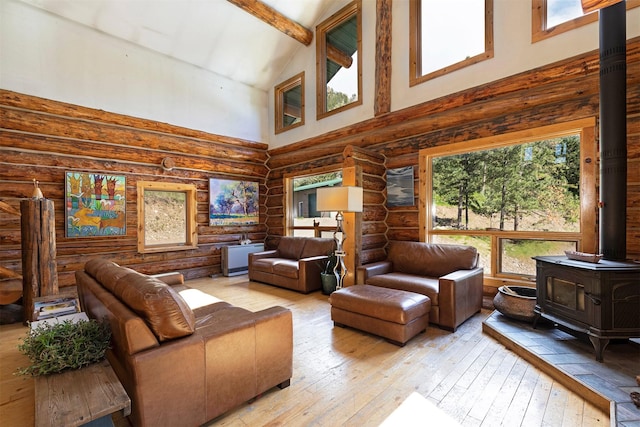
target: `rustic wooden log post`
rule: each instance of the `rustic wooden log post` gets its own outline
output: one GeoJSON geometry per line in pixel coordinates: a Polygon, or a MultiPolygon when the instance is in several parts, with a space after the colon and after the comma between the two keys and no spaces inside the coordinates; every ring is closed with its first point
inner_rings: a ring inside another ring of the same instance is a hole
{"type": "Polygon", "coordinates": [[[58,283],[56,257],[55,228],[54,206],[53,201],[45,199],[25,199],[20,202],[21,214],[21,236],[23,283],[23,304],[25,321],[33,321],[34,299],[40,296],[53,295],[59,292],[58,283]]]}

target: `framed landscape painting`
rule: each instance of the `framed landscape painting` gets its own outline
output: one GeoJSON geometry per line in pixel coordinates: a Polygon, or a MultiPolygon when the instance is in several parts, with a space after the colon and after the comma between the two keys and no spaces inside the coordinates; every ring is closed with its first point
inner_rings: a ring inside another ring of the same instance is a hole
{"type": "Polygon", "coordinates": [[[259,191],[257,182],[237,180],[231,180],[211,178],[209,181],[209,226],[231,226],[254,225],[259,223],[259,191]]]}
{"type": "Polygon", "coordinates": [[[116,236],[126,235],[126,176],[99,174],[84,172],[65,172],[65,208],[66,218],[65,237],[116,236]]]}
{"type": "Polygon", "coordinates": [[[413,166],[406,167],[387,170],[387,206],[414,206],[414,183],[413,166]]]}

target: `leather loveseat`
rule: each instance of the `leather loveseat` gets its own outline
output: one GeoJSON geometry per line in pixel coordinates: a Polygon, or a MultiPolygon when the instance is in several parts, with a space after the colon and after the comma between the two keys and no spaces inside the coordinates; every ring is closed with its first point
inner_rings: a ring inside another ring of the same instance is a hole
{"type": "Polygon", "coordinates": [[[478,266],[478,254],[475,247],[460,245],[432,244],[418,242],[400,241],[393,241],[389,243],[386,260],[358,267],[357,278],[358,283],[408,291],[425,295],[431,299],[431,308],[429,316],[429,322],[447,330],[455,331],[460,324],[481,310],[483,290],[483,269],[478,266]]]}
{"type": "Polygon", "coordinates": [[[329,255],[334,249],[334,240],[329,238],[295,237],[285,236],[280,238],[276,249],[248,254],[248,271],[249,279],[305,293],[321,289],[321,281],[320,274],[329,255]]]}
{"type": "Polygon", "coordinates": [[[90,318],[107,320],[111,326],[112,336],[111,348],[107,352],[107,358],[132,401],[132,412],[129,418],[133,426],[199,426],[275,386],[283,388],[289,385],[292,374],[292,316],[290,310],[280,307],[272,307],[255,313],[232,305],[200,291],[184,286],[182,275],[177,273],[157,277],[145,275],[100,258],[86,262],[85,270],[76,272],[77,288],[81,306],[90,318]]]}

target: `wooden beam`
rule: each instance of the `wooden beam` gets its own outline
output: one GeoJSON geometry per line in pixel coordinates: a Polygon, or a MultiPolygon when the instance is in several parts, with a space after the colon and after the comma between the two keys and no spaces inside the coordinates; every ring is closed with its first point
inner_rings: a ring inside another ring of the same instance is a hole
{"type": "Polygon", "coordinates": [[[313,32],[296,22],[288,18],[274,9],[258,0],[227,0],[231,3],[237,6],[294,39],[306,46],[310,45],[313,39],[313,32]]]}
{"type": "Polygon", "coordinates": [[[376,0],[376,48],[375,71],[375,83],[374,116],[378,116],[390,112],[391,108],[391,55],[392,20],[391,18],[392,0],[376,0]]]}
{"type": "Polygon", "coordinates": [[[326,49],[327,57],[330,60],[344,68],[350,68],[353,62],[353,58],[341,50],[332,45],[327,43],[326,49]]]}
{"type": "Polygon", "coordinates": [[[583,12],[586,14],[614,4],[618,3],[623,0],[581,0],[583,12]]]}

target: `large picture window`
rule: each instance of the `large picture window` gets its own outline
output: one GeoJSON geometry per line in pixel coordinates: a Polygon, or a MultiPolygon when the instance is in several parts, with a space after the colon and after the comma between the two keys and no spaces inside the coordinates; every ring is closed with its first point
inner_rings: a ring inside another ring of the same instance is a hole
{"type": "Polygon", "coordinates": [[[317,189],[323,187],[342,186],[342,170],[315,170],[308,174],[298,174],[285,177],[287,217],[287,232],[289,236],[319,237],[332,237],[336,227],[335,212],[321,212],[317,211],[316,197],[317,189]]]}
{"type": "Polygon", "coordinates": [[[479,250],[485,271],[485,283],[503,284],[506,279],[516,282],[535,280],[535,264],[531,257],[538,255],[561,255],[567,250],[595,251],[595,140],[592,120],[584,120],[525,132],[425,149],[420,152],[421,170],[421,192],[424,196],[425,240],[432,242],[470,244],[479,250]]]}
{"type": "Polygon", "coordinates": [[[481,61],[493,57],[493,0],[460,0],[454,1],[432,0],[410,0],[410,85],[412,86],[481,61]]]}
{"type": "Polygon", "coordinates": [[[316,31],[317,83],[316,89],[317,105],[317,120],[346,109],[362,104],[362,89],[361,0],[356,0],[342,9],[325,21],[318,25],[316,31]]]}
{"type": "Polygon", "coordinates": [[[138,252],[143,253],[172,251],[193,249],[197,248],[196,205],[196,185],[171,183],[138,181],[137,186],[138,238],[138,252]]]}

